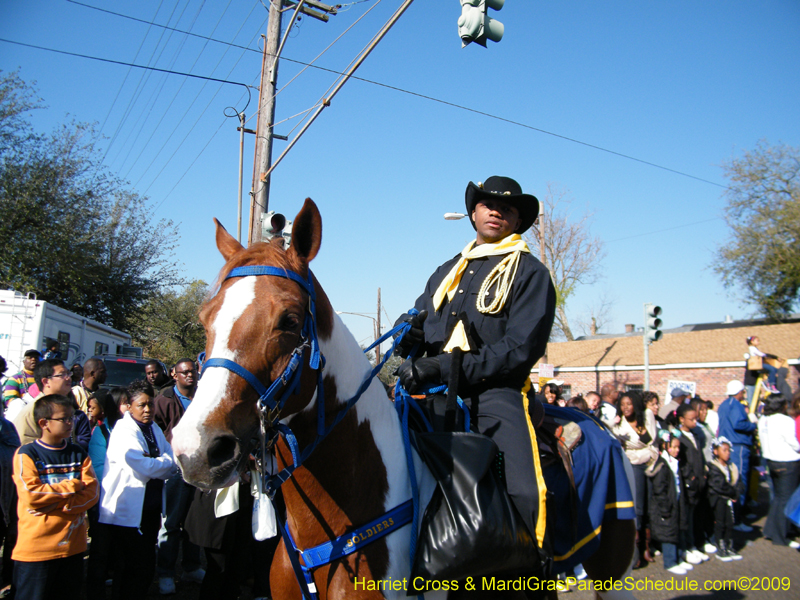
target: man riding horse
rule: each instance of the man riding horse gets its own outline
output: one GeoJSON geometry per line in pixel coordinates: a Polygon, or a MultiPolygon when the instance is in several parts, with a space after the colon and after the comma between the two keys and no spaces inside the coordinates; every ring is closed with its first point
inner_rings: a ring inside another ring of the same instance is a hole
{"type": "MultiPolygon", "coordinates": [[[[461,253],[440,266],[429,279],[425,291],[415,302],[417,315],[402,315],[398,321],[408,320],[412,327],[401,342],[400,353],[405,357],[414,352],[397,370],[401,383],[411,395],[429,385],[449,382],[454,360],[449,350],[456,346],[464,349],[458,395],[468,403],[479,432],[492,438],[503,453],[508,492],[530,532],[543,547],[545,527],[545,488],[536,440],[535,425],[529,415],[530,370],[544,353],[554,319],[556,295],[549,271],[531,252],[520,234],[528,230],[537,218],[540,206],[536,197],[523,193],[519,184],[511,178],[494,176],[481,183],[469,183],[466,190],[466,208],[476,232],[476,240],[468,244],[461,253]]],[[[541,407],[531,413],[542,415],[541,407]]]]}

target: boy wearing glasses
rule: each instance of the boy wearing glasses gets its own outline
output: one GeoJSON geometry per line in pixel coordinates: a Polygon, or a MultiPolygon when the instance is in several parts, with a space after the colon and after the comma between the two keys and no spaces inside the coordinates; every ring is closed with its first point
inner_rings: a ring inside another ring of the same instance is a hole
{"type": "Polygon", "coordinates": [[[37,399],[33,408],[34,420],[42,432],[38,440],[20,447],[14,455],[13,476],[18,494],[19,535],[12,557],[15,562],[14,583],[17,600],[57,598],[64,599],[79,599],[82,577],[82,556],[86,549],[87,522],[86,511],[97,503],[99,497],[97,480],[89,457],[85,450],[70,441],[74,414],[73,401],[64,395],[50,394],[37,399]]]}

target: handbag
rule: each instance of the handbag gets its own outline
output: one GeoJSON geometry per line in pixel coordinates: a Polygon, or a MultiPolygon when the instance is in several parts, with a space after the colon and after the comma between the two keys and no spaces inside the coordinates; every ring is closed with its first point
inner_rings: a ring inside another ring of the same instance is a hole
{"type": "MultiPolygon", "coordinates": [[[[501,453],[496,443],[490,438],[478,433],[452,430],[455,425],[457,381],[451,380],[448,390],[445,431],[412,431],[412,439],[421,459],[428,467],[437,484],[422,520],[410,578],[421,577],[425,580],[458,580],[501,572],[531,572],[542,566],[538,546],[512,502],[506,490],[501,453]]],[[[460,371],[460,349],[455,349],[451,373],[460,371]]]]}

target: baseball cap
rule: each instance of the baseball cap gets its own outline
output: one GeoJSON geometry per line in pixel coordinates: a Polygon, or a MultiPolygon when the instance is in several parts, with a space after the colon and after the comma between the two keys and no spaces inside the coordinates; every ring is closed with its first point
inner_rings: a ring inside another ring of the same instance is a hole
{"type": "Polygon", "coordinates": [[[746,388],[740,380],[732,380],[728,382],[726,389],[727,396],[734,396],[746,388]]]}

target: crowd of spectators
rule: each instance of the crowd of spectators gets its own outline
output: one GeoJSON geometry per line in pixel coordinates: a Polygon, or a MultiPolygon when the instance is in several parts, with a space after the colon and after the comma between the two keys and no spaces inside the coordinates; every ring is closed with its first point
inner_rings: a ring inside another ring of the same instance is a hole
{"type": "MultiPolygon", "coordinates": [[[[21,600],[78,599],[84,591],[88,600],[106,599],[143,599],[155,579],[161,596],[176,594],[176,580],[199,584],[198,598],[237,598],[242,581],[253,578],[253,597],[267,599],[269,592],[268,572],[277,539],[255,542],[250,531],[252,504],[249,471],[240,482],[223,491],[224,503],[215,492],[201,493],[183,480],[170,446],[171,433],[194,397],[198,376],[194,359],[182,359],[168,372],[159,361],[149,361],[145,377],[124,388],[105,389],[106,367],[101,359],[93,358],[67,368],[54,346],[25,352],[23,370],[8,377],[3,384],[4,411],[0,413],[0,537],[3,548],[1,597],[21,600]],[[180,552],[183,561],[180,576],[175,566],[180,552]],[[201,554],[204,550],[209,569],[204,571],[201,554]]],[[[0,356],[0,378],[7,368],[0,356]]]]}
{"type": "Polygon", "coordinates": [[[785,515],[785,508],[800,485],[800,392],[791,402],[772,385],[764,386],[768,395],[755,412],[751,412],[743,381],[733,380],[727,384],[725,398],[718,406],[678,387],[672,389],[667,402],[662,406],[658,395],[651,391],[622,391],[612,382],[599,391],[563,400],[558,385],[547,384],[557,389],[544,389],[543,398],[554,398],[562,404],[584,410],[605,424],[619,441],[633,468],[634,492],[637,526],[637,568],[642,568],[662,553],[664,567],[674,575],[685,575],[712,555],[724,562],[742,560],[734,544],[733,532],[749,533],[755,528],[749,523],[757,518],[759,477],[767,473],[770,498],[766,523],[761,534],[774,544],[800,549],[800,544],[792,538],[800,533],[785,515]]]}
{"type": "MultiPolygon", "coordinates": [[[[146,365],[146,377],[125,388],[105,389],[106,369],[102,360],[94,358],[68,369],[54,347],[25,352],[22,370],[7,377],[3,385],[3,411],[0,415],[0,537],[3,547],[1,597],[24,599],[79,598],[85,582],[87,600],[106,599],[109,585],[114,599],[144,598],[155,578],[160,595],[176,594],[177,558],[182,555],[180,580],[200,584],[200,599],[237,598],[241,580],[252,577],[254,597],[269,596],[268,567],[278,539],[254,542],[250,529],[252,502],[249,472],[222,494],[197,490],[183,480],[170,446],[172,431],[192,402],[198,379],[197,363],[189,358],[178,361],[169,372],[156,360],[146,365]],[[249,555],[259,567],[248,574],[241,571],[249,555]],[[89,551],[85,578],[83,557],[89,551]]],[[[656,392],[622,391],[613,382],[583,396],[564,398],[559,380],[544,385],[542,401],[587,412],[605,424],[620,443],[633,468],[639,568],[663,555],[665,569],[681,576],[712,556],[724,562],[743,559],[734,546],[733,531],[750,532],[758,491],[750,488],[752,469],[763,469],[769,476],[771,502],[763,535],[775,544],[800,548],[783,510],[800,484],[800,393],[791,404],[770,385],[769,395],[755,414],[749,411],[744,383],[735,379],[727,384],[727,397],[718,405],[676,387],[663,407],[656,392]]],[[[7,367],[0,356],[0,376],[7,367]]]]}

